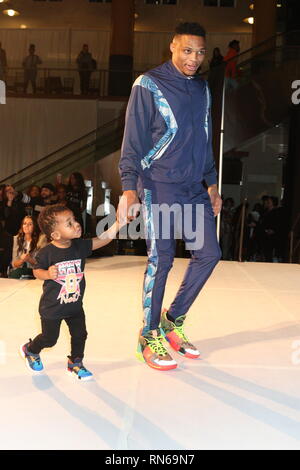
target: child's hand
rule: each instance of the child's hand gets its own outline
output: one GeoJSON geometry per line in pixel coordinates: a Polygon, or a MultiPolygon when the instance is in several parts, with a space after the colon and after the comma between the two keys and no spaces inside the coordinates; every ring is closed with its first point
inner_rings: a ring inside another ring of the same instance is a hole
{"type": "Polygon", "coordinates": [[[58,270],[57,266],[53,265],[48,268],[48,274],[50,279],[55,280],[58,276],[58,270]]]}

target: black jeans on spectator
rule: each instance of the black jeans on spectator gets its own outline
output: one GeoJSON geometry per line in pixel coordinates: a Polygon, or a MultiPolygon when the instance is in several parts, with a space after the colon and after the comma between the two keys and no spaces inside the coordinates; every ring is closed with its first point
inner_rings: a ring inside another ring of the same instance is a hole
{"type": "MultiPolygon", "coordinates": [[[[71,355],[70,355],[72,362],[76,359],[83,359],[84,355],[84,349],[87,335],[84,312],[82,314],[72,317],[64,318],[64,319],[68,326],[71,337],[71,355]]],[[[53,320],[45,319],[41,318],[42,333],[36,337],[29,345],[29,351],[35,354],[39,354],[42,349],[51,347],[55,345],[58,339],[60,330],[61,323],[63,319],[53,320]]]]}
{"type": "Polygon", "coordinates": [[[81,94],[88,94],[89,90],[90,83],[91,71],[89,70],[84,70],[79,72],[80,78],[80,84],[81,94]]]}

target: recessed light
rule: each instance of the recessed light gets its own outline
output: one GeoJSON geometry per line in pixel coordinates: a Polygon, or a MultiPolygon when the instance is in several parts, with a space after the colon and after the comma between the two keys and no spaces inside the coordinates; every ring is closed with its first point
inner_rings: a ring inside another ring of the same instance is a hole
{"type": "Polygon", "coordinates": [[[3,10],[3,14],[7,15],[11,17],[16,16],[20,14],[18,11],[11,9],[6,9],[8,10],[3,10]]]}
{"type": "Polygon", "coordinates": [[[254,23],[254,17],[247,17],[249,18],[245,18],[242,20],[246,23],[253,25],[254,23]]]}

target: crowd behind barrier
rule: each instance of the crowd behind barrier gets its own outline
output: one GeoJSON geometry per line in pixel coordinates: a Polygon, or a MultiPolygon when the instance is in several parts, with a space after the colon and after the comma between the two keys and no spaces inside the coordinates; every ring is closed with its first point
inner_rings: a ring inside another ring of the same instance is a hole
{"type": "Polygon", "coordinates": [[[285,262],[286,245],[288,238],[288,227],[286,209],[278,203],[278,198],[273,196],[264,195],[260,202],[254,204],[252,210],[247,201],[235,207],[234,199],[230,197],[224,200],[221,216],[220,245],[222,250],[222,260],[237,260],[267,262],[285,262]],[[241,231],[243,240],[242,247],[240,247],[241,231]]]}
{"type": "MultiPolygon", "coordinates": [[[[60,203],[73,211],[76,219],[82,227],[82,236],[86,235],[83,217],[87,203],[87,194],[82,173],[75,172],[71,174],[66,183],[62,182],[59,175],[55,185],[47,182],[39,186],[31,185],[26,192],[19,192],[10,184],[0,186],[0,277],[22,278],[31,279],[37,251],[47,243],[44,235],[40,233],[39,227],[37,222],[39,213],[46,205],[60,203]]],[[[232,197],[224,199],[221,215],[220,243],[223,260],[235,260],[269,262],[284,262],[288,235],[286,210],[278,202],[278,197],[265,195],[251,210],[247,202],[236,206],[232,197]],[[241,260],[239,257],[241,230],[243,237],[241,260]]],[[[182,253],[178,255],[187,257],[182,253]]]]}
{"type": "Polygon", "coordinates": [[[44,235],[40,233],[38,222],[38,215],[45,206],[58,203],[64,205],[72,211],[76,219],[80,224],[82,228],[82,236],[84,232],[83,214],[86,210],[87,198],[87,193],[82,174],[78,172],[73,172],[65,185],[59,178],[55,185],[47,182],[39,186],[35,185],[31,185],[26,192],[19,192],[10,184],[0,186],[0,277],[25,278],[33,278],[32,269],[34,267],[36,254],[47,242],[44,235]]]}

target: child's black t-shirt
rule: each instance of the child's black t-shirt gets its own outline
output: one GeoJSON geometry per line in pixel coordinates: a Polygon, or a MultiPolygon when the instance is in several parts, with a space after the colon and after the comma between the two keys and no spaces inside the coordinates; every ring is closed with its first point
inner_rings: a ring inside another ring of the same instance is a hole
{"type": "Polygon", "coordinates": [[[46,319],[57,319],[75,316],[83,312],[83,308],[82,301],[85,289],[85,283],[84,272],[85,260],[92,252],[92,240],[78,239],[73,239],[70,248],[58,248],[51,243],[40,250],[36,258],[37,263],[34,268],[48,270],[49,266],[56,265],[58,268],[58,276],[56,280],[45,280],[43,286],[43,292],[39,306],[39,312],[41,316],[46,319]]]}

